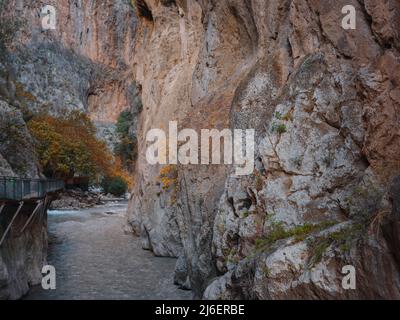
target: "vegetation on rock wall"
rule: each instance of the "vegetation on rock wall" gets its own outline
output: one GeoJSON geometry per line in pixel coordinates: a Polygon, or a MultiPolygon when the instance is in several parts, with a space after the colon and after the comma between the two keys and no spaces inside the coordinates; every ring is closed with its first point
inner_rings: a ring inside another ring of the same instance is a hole
{"type": "Polygon", "coordinates": [[[135,160],[137,156],[137,152],[136,148],[137,142],[136,137],[133,137],[130,133],[130,127],[134,119],[134,115],[129,111],[123,111],[120,115],[118,119],[117,126],[116,130],[119,138],[119,142],[115,144],[114,149],[115,155],[121,159],[124,168],[131,169],[135,160]]]}
{"type": "Polygon", "coordinates": [[[34,116],[28,123],[28,127],[32,135],[36,141],[36,148],[44,174],[49,177],[66,178],[77,176],[82,176],[89,177],[93,180],[97,180],[102,177],[107,177],[108,180],[118,179],[118,184],[123,180],[124,190],[133,185],[133,181],[128,172],[124,170],[120,159],[112,155],[108,149],[105,142],[99,140],[96,136],[96,129],[86,113],[78,111],[72,111],[61,117],[56,117],[45,114],[34,116]]]}
{"type": "Polygon", "coordinates": [[[178,170],[176,165],[167,165],[160,170],[159,180],[160,181],[156,183],[159,183],[162,189],[165,193],[172,192],[171,197],[171,205],[176,205],[178,193],[179,191],[178,170]]]}
{"type": "Polygon", "coordinates": [[[109,194],[111,194],[118,197],[122,196],[126,193],[128,189],[128,185],[126,181],[121,177],[104,177],[101,183],[102,190],[103,188],[104,193],[109,194]]]}
{"type": "Polygon", "coordinates": [[[115,156],[121,159],[121,164],[124,169],[133,174],[135,161],[137,160],[138,154],[138,147],[137,128],[139,120],[139,117],[143,109],[142,101],[140,95],[141,88],[133,81],[129,90],[131,103],[131,107],[127,110],[121,112],[117,121],[116,130],[118,137],[118,142],[114,144],[114,152],[115,156]]]}
{"type": "Polygon", "coordinates": [[[104,175],[109,175],[112,161],[112,156],[107,150],[105,143],[98,140],[95,135],[96,132],[94,127],[87,115],[78,111],[73,111],[63,117],[58,118],[48,115],[40,115],[35,117],[28,122],[28,127],[32,135],[37,140],[37,149],[39,156],[40,162],[46,175],[50,177],[67,178],[77,175],[95,178],[97,174],[104,175]]]}

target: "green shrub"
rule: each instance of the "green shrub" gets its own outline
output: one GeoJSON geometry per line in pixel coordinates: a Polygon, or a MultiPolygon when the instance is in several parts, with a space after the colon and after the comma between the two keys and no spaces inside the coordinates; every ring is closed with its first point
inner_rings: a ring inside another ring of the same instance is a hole
{"type": "Polygon", "coordinates": [[[120,197],[124,195],[127,191],[128,189],[128,185],[125,180],[121,177],[107,177],[102,179],[101,186],[104,192],[104,193],[111,194],[115,196],[120,197]]]}
{"type": "Polygon", "coordinates": [[[331,227],[337,223],[333,221],[326,221],[316,224],[311,224],[307,223],[302,225],[299,225],[287,230],[284,226],[282,222],[273,222],[268,233],[265,237],[256,240],[256,250],[265,250],[272,246],[276,242],[280,240],[292,238],[295,242],[299,242],[303,241],[312,234],[326,229],[331,227]]]}
{"type": "Polygon", "coordinates": [[[344,254],[349,252],[357,243],[367,236],[367,224],[362,224],[356,223],[342,229],[335,231],[319,237],[314,238],[309,240],[307,244],[312,253],[311,258],[309,262],[309,267],[313,267],[321,261],[327,250],[329,248],[332,246],[336,249],[339,249],[340,252],[344,254]]]}
{"type": "Polygon", "coordinates": [[[280,112],[275,112],[274,117],[279,120],[283,119],[282,118],[282,113],[280,112]]]}
{"type": "Polygon", "coordinates": [[[272,128],[272,132],[277,132],[279,134],[283,134],[287,132],[287,128],[285,124],[283,124],[273,123],[272,128]]]}

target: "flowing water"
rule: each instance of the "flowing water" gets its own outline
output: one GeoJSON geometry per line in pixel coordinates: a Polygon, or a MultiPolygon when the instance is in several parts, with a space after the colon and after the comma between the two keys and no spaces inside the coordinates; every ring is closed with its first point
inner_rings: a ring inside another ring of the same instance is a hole
{"type": "Polygon", "coordinates": [[[123,229],[125,222],[126,203],[119,203],[95,208],[76,211],[49,211],[48,223],[49,227],[49,239],[48,264],[56,267],[56,290],[45,291],[40,286],[32,288],[25,298],[29,300],[48,299],[62,300],[67,299],[111,299],[115,300],[144,299],[155,299],[159,300],[176,299],[191,299],[191,292],[179,290],[173,283],[173,273],[176,260],[168,258],[156,258],[152,253],[141,249],[140,240],[130,235],[124,234],[123,229]]]}

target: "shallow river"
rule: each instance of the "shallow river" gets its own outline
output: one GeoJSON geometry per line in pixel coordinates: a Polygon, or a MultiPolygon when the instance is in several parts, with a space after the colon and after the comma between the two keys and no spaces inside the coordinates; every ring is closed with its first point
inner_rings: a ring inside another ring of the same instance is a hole
{"type": "Polygon", "coordinates": [[[32,289],[25,299],[116,299],[120,300],[135,299],[190,299],[192,293],[180,290],[173,285],[173,272],[176,260],[167,258],[155,258],[152,253],[141,249],[140,240],[124,233],[123,228],[125,221],[126,204],[122,203],[76,211],[49,211],[49,241],[48,264],[56,267],[56,290],[46,291],[39,286],[32,289]]]}

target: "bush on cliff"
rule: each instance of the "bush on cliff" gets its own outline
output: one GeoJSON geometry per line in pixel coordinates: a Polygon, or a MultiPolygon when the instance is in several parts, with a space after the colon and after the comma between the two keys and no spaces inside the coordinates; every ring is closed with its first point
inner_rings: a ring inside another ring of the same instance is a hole
{"type": "Polygon", "coordinates": [[[123,167],[131,170],[134,162],[137,156],[137,141],[136,137],[132,136],[130,132],[130,127],[134,121],[134,115],[129,111],[123,111],[120,115],[118,119],[117,126],[116,130],[119,138],[119,142],[115,144],[114,149],[114,154],[121,159],[123,167]]]}
{"type": "Polygon", "coordinates": [[[102,179],[101,186],[102,188],[104,193],[113,195],[119,197],[123,196],[126,193],[128,189],[128,185],[124,178],[120,177],[116,176],[118,177],[106,177],[102,179]]]}

